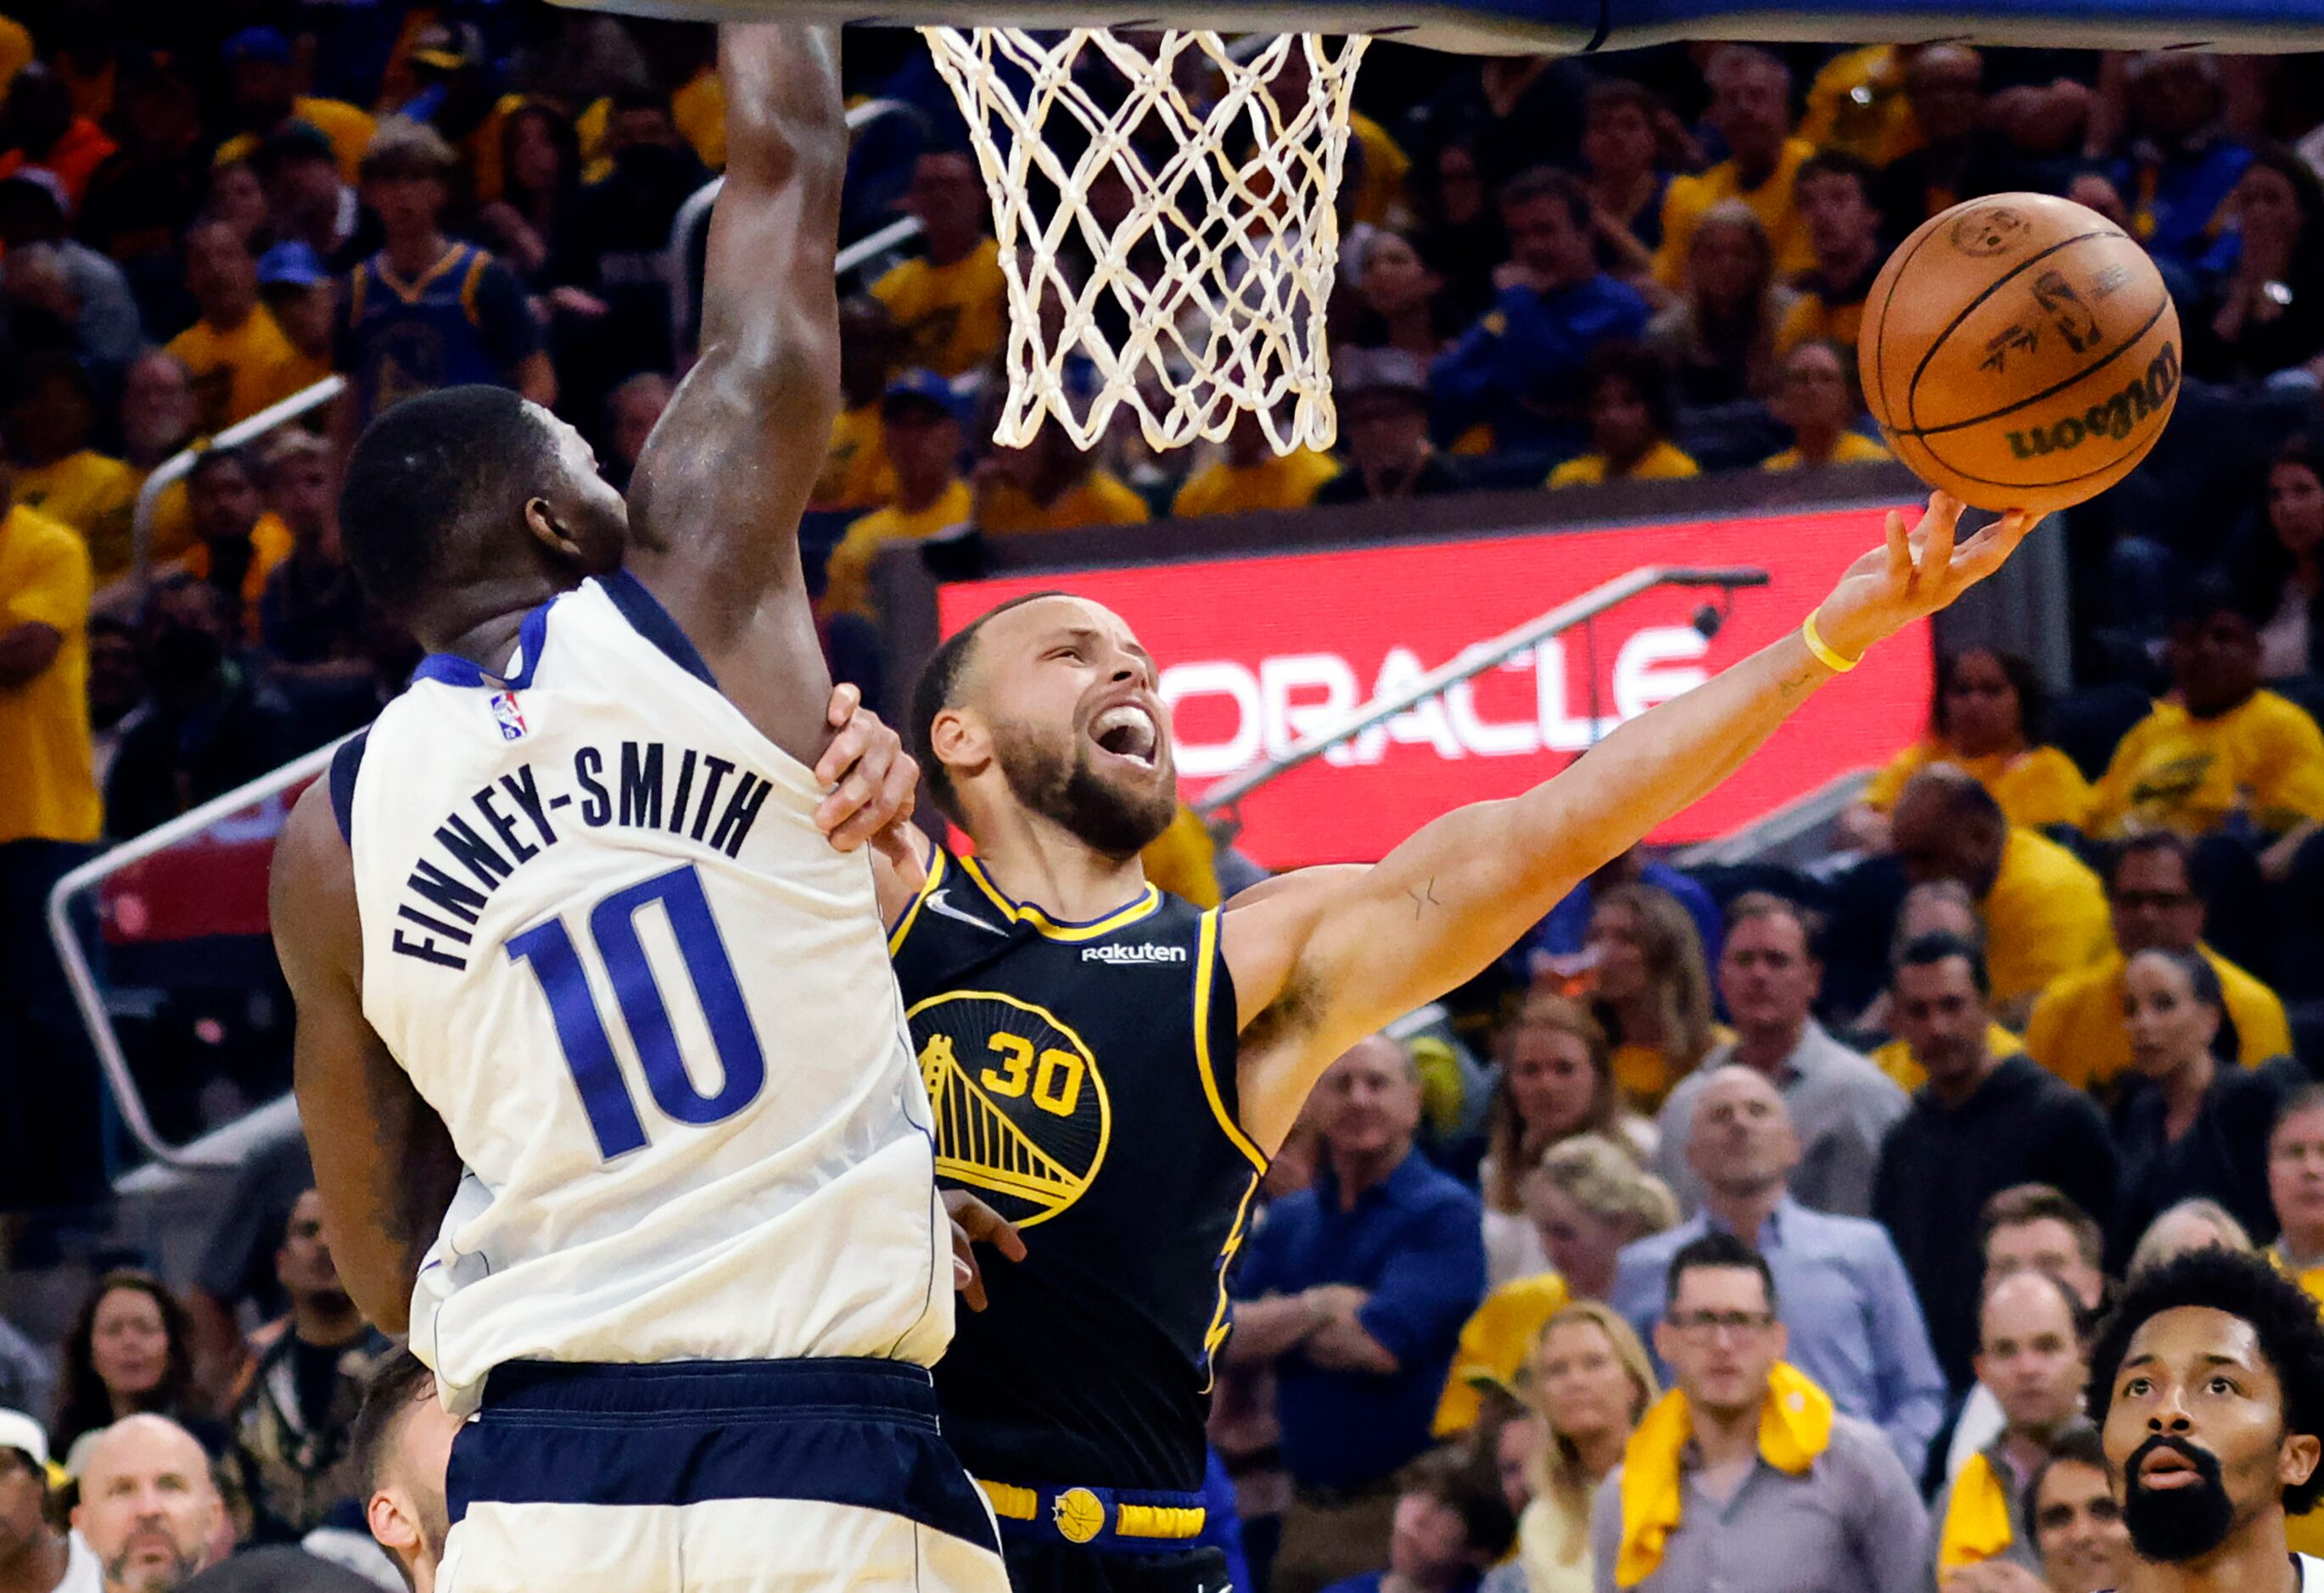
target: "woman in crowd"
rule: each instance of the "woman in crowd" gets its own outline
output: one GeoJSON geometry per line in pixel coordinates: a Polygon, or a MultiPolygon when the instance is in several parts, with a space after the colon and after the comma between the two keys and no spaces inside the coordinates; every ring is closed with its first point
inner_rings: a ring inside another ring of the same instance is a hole
{"type": "Polygon", "coordinates": [[[1547,1269],[1550,1264],[1519,1196],[1524,1178],[1554,1146],[1580,1135],[1595,1134],[1631,1151],[1643,1165],[1653,1153],[1652,1122],[1627,1110],[1614,1083],[1605,1029],[1581,1003],[1545,990],[1531,993],[1498,1036],[1499,1075],[1489,1110],[1485,1156],[1480,1166],[1489,1287],[1547,1269]]]}
{"type": "Polygon", "coordinates": [[[1636,883],[1609,889],[1600,896],[1592,910],[1586,945],[1594,960],[1593,1012],[1613,1043],[1609,1070],[1621,1099],[1637,1113],[1653,1113],[1678,1080],[1692,1071],[1713,1047],[1733,1036],[1713,1021],[1710,981],[1699,931],[1684,907],[1660,888],[1636,883]]]}
{"type": "Polygon", "coordinates": [[[507,113],[501,128],[503,197],[480,209],[475,220],[486,244],[536,293],[549,283],[563,228],[569,226],[580,186],[580,149],[572,125],[552,105],[530,99],[507,113]]]}
{"type": "Polygon", "coordinates": [[[121,1268],[101,1276],[73,1321],[63,1348],[57,1412],[51,1435],[51,1452],[63,1460],[80,1438],[132,1413],[162,1413],[188,1426],[215,1455],[224,1443],[224,1431],[195,1412],[189,1321],[185,1310],[158,1277],[142,1271],[121,1268]]]}
{"type": "Polygon", "coordinates": [[[1581,1136],[1554,1146],[1521,1185],[1526,1210],[1539,1231],[1542,1247],[1571,1299],[1603,1299],[1612,1285],[1617,1255],[1622,1247],[1673,1228],[1681,1217],[1675,1198],[1664,1182],[1641,1169],[1628,1149],[1599,1136],[1581,1136]]]}
{"type": "Polygon", "coordinates": [[[1842,833],[1867,850],[1885,850],[1887,843],[1886,813],[1913,776],[1928,764],[1945,761],[1963,769],[1991,793],[2012,824],[2030,828],[2080,824],[2089,803],[2091,789],[2068,755],[2053,746],[2037,743],[2044,699],[2031,664],[2020,656],[1975,646],[1940,660],[1929,732],[1898,754],[1872,778],[1859,805],[1847,815],[1842,833]]]}
{"type": "Polygon", "coordinates": [[[2324,350],[2324,186],[2300,156],[2281,145],[2262,145],[2230,194],[2227,207],[2237,238],[2235,264],[2207,290],[2185,322],[2188,373],[2215,382],[2257,381],[2300,367],[2310,368],[2324,350]]]}
{"type": "Polygon", "coordinates": [[[1438,262],[1444,278],[1442,309],[1451,326],[1464,326],[1489,308],[1498,294],[1491,277],[1496,264],[1508,258],[1508,247],[1497,210],[1490,201],[1475,148],[1464,141],[1447,140],[1410,177],[1413,207],[1419,223],[1412,239],[1422,259],[1438,262]]]}
{"type": "Polygon", "coordinates": [[[1597,1301],[1577,1301],[1549,1319],[1535,1349],[1528,1396],[1548,1426],[1549,1443],[1536,1454],[1530,1501],[1519,1517],[1519,1555],[1528,1593],[1582,1593],[1592,1586],[1593,1569],[1588,1539],[1591,1504],[1598,1487],[1621,1459],[1630,1432],[1659,1393],[1646,1349],[1620,1315],[1597,1301]]]}
{"type": "Polygon", "coordinates": [[[1695,461],[1670,439],[1675,422],[1668,377],[1659,362],[1637,345],[1608,344],[1591,352],[1585,374],[1585,404],[1591,451],[1557,465],[1546,482],[1550,488],[1603,483],[1610,481],[1686,478],[1700,474],[1695,461]]]}
{"type": "Polygon", "coordinates": [[[1443,279],[1422,256],[1413,241],[1404,234],[1383,227],[1370,231],[1362,245],[1357,279],[1358,303],[1347,341],[1358,347],[1399,349],[1426,363],[1436,358],[1457,329],[1443,313],[1443,279]]]}
{"type": "Polygon", "coordinates": [[[1585,97],[1582,152],[1600,265],[1609,274],[1645,290],[1651,279],[1652,257],[1662,240],[1662,209],[1671,174],[1665,158],[1663,128],[1672,116],[1654,92],[1628,79],[1613,78],[1594,83],[1585,97]]]}
{"type": "Polygon", "coordinates": [[[1719,203],[1706,212],[1689,243],[1686,291],[1649,324],[1645,343],[1674,372],[1679,404],[1692,408],[1766,398],[1774,389],[1777,370],[1775,335],[1798,296],[1775,283],[1773,252],[1758,216],[1738,199],[1719,203]]]}
{"type": "Polygon", "coordinates": [[[2273,1067],[2249,1071],[2236,1065],[2236,1038],[2215,971],[2200,953],[2152,948],[2130,958],[2125,971],[2125,1009],[2131,1036],[2134,1074],[2123,1085],[2111,1123],[2123,1181],[2116,1212],[2118,1249],[2127,1249],[2159,1213],[2197,1196],[2217,1202],[2251,1237],[2271,1238],[2276,1227],[2267,1185],[2268,1135],[2284,1089],[2273,1067]]]}
{"type": "Polygon", "coordinates": [[[2271,461],[2265,483],[2264,527],[2246,539],[2236,561],[2236,585],[2246,611],[2260,622],[2261,677],[2272,682],[2319,674],[2319,643],[2324,643],[2324,464],[2312,439],[2303,435],[2288,440],[2271,461]]]}

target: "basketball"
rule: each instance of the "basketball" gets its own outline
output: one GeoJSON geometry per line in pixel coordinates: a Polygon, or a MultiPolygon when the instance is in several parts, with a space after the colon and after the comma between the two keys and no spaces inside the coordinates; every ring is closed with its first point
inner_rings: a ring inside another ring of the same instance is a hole
{"type": "Polygon", "coordinates": [[[1866,402],[1895,455],[1929,483],[1982,509],[2054,511],[2089,499],[2126,475],[2160,437],[2175,401],[2182,366],[2179,319],[2159,272],[2140,244],[2094,211],[2060,197],[2015,192],[1965,201],[1924,222],[1891,255],[1868,294],[1858,348],[1866,402]]]}

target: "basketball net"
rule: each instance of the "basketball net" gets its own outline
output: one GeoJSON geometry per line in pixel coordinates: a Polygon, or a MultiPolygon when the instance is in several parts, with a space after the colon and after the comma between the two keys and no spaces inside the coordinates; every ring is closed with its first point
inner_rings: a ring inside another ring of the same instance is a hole
{"type": "Polygon", "coordinates": [[[1341,244],[1335,203],[1344,167],[1352,85],[1368,40],[1277,35],[1243,59],[1214,32],[1129,35],[1092,29],[1036,33],[1015,29],[923,29],[965,116],[991,201],[1010,311],[1007,396],[994,437],[1005,447],[1027,445],[1047,416],[1085,450],[1095,445],[1121,405],[1135,410],[1148,445],[1157,450],[1224,437],[1242,411],[1257,416],[1277,454],[1332,445],[1337,430],[1329,382],[1325,318],[1341,244]]]}

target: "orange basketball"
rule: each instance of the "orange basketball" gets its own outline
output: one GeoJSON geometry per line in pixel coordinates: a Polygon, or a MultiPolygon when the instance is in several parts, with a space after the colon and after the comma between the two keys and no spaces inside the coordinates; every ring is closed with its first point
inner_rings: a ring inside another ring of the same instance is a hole
{"type": "Polygon", "coordinates": [[[2059,197],[2015,192],[1971,200],[1948,209],[1916,229],[1883,266],[1867,298],[1858,340],[1859,368],[1868,404],[1894,452],[1925,481],[1979,508],[2053,511],[2089,499],[2125,476],[2155,443],[2174,405],[2181,376],[2180,322],[2159,272],[2141,244],[2095,212],[2059,197]]]}

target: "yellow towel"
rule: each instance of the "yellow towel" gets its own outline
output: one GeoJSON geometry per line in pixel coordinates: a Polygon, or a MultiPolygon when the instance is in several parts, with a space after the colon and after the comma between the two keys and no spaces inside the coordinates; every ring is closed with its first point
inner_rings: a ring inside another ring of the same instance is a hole
{"type": "MultiPolygon", "coordinates": [[[[1659,1569],[1668,1538],[1680,1524],[1683,1503],[1682,1453],[1692,1434],[1692,1415],[1683,1391],[1673,1389],[1651,1408],[1629,1440],[1624,1457],[1620,1490],[1622,1529],[1615,1580],[1618,1588],[1635,1588],[1659,1569]]],[[[1786,1474],[1803,1475],[1829,1444],[1834,1413],[1831,1398],[1801,1371],[1780,1361],[1771,1370],[1768,1396],[1763,1403],[1758,1440],[1758,1458],[1786,1474]]]]}
{"type": "Polygon", "coordinates": [[[2009,1549],[2014,1540],[2006,1484],[1982,1451],[1969,1456],[1955,1479],[1947,1511],[1941,1528],[1937,1561],[1940,1577],[1960,1568],[1994,1558],[2009,1549]]]}

